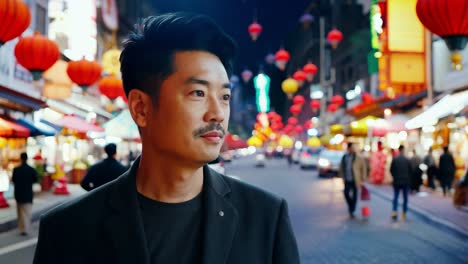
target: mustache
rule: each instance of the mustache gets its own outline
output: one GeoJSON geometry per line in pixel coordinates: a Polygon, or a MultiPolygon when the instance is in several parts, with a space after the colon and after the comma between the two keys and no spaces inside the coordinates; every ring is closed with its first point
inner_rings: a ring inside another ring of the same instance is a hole
{"type": "Polygon", "coordinates": [[[208,132],[213,131],[219,131],[222,135],[224,137],[226,133],[224,129],[221,124],[217,123],[211,123],[205,127],[201,128],[198,129],[193,132],[193,136],[195,137],[199,137],[208,132]]]}

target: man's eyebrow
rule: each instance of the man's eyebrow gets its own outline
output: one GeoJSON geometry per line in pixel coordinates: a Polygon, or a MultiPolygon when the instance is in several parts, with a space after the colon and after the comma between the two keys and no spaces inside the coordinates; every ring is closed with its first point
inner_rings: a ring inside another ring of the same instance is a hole
{"type": "MultiPolygon", "coordinates": [[[[210,82],[206,80],[195,78],[197,77],[189,77],[185,83],[190,84],[199,84],[205,86],[209,86],[210,84],[210,82]]],[[[229,83],[225,83],[221,85],[223,86],[222,87],[227,89],[231,89],[231,84],[229,83]]]]}

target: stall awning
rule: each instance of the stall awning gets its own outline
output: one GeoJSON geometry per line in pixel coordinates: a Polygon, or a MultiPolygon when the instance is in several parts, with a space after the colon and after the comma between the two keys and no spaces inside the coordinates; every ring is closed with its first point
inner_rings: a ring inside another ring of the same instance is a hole
{"type": "Polygon", "coordinates": [[[38,136],[42,135],[47,136],[51,136],[55,135],[58,131],[56,129],[41,122],[35,122],[32,120],[24,118],[17,119],[17,123],[29,129],[31,134],[29,135],[34,136],[38,136]]]}
{"type": "Polygon", "coordinates": [[[105,130],[106,136],[118,137],[119,138],[131,140],[140,138],[140,136],[137,125],[134,122],[128,109],[126,109],[119,114],[115,117],[102,125],[105,130]]]}
{"type": "Polygon", "coordinates": [[[461,92],[444,96],[441,100],[431,106],[423,112],[417,116],[406,122],[405,126],[409,129],[413,129],[420,128],[427,125],[435,125],[438,121],[440,119],[452,114],[457,114],[464,108],[468,105],[468,90],[461,92]]]}
{"type": "Polygon", "coordinates": [[[87,122],[83,119],[75,116],[69,115],[65,115],[60,119],[56,121],[51,122],[57,126],[64,127],[70,129],[75,130],[82,133],[91,132],[89,131],[98,132],[103,132],[104,128],[101,127],[96,125],[91,124],[87,122]]]}
{"type": "Polygon", "coordinates": [[[46,106],[46,102],[36,98],[28,96],[28,95],[20,93],[16,91],[0,86],[0,106],[17,111],[24,112],[31,112],[37,110],[46,106]]]}
{"type": "Polygon", "coordinates": [[[0,137],[22,138],[25,138],[30,136],[30,130],[20,125],[8,120],[1,118],[0,119],[0,137]]]}

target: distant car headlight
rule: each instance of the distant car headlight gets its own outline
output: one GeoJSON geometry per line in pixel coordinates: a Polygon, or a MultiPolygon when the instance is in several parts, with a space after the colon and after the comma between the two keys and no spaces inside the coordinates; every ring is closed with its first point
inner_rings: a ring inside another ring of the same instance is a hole
{"type": "Polygon", "coordinates": [[[319,166],[322,167],[329,167],[331,164],[329,160],[322,158],[321,157],[318,161],[319,166]]]}

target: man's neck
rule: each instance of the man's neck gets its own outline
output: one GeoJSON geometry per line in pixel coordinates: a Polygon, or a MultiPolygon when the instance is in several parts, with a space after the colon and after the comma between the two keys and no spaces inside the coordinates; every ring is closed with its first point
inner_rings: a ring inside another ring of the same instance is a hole
{"type": "Polygon", "coordinates": [[[181,162],[173,158],[161,156],[151,158],[142,154],[137,173],[136,180],[137,190],[140,194],[157,201],[169,203],[178,203],[187,201],[192,199],[198,195],[201,192],[203,184],[203,168],[199,167],[181,166],[181,162]]]}

